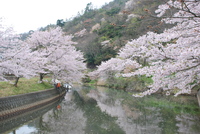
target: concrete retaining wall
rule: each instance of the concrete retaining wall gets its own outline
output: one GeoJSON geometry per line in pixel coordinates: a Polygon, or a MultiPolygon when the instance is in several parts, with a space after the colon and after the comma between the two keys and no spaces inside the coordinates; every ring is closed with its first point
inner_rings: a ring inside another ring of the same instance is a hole
{"type": "Polygon", "coordinates": [[[20,95],[12,96],[8,97],[4,97],[0,98],[0,121],[7,119],[11,117],[25,113],[29,111],[34,110],[41,107],[45,106],[56,101],[65,95],[66,91],[64,90],[63,92],[59,93],[54,89],[49,89],[51,90],[46,90],[37,92],[20,95]]]}
{"type": "Polygon", "coordinates": [[[17,116],[12,117],[8,119],[6,119],[2,121],[0,121],[0,134],[2,134],[6,133],[6,134],[10,133],[14,130],[19,127],[23,124],[31,120],[35,120],[33,119],[40,117],[41,119],[41,116],[51,109],[56,108],[57,105],[61,102],[64,97],[62,97],[61,100],[58,100],[52,103],[49,103],[49,104],[34,110],[29,111],[23,114],[21,114],[17,116]]]}

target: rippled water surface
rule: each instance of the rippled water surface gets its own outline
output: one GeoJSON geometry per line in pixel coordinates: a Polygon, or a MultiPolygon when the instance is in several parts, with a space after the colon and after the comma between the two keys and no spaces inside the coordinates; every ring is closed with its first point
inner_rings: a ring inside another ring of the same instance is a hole
{"type": "Polygon", "coordinates": [[[126,93],[106,88],[100,87],[86,87],[76,86],[71,92],[67,93],[63,101],[59,104],[57,104],[44,114],[40,115],[29,121],[24,124],[16,124],[17,127],[10,130],[6,133],[13,134],[82,134],[178,134],[200,134],[200,110],[196,101],[195,97],[192,98],[183,96],[177,100],[173,98],[160,95],[144,97],[145,98],[134,98],[130,95],[126,93]]]}

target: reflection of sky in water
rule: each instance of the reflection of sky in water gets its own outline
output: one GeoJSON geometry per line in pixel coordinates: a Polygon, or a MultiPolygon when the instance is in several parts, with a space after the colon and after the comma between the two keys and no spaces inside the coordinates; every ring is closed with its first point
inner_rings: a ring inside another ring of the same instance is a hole
{"type": "MultiPolygon", "coordinates": [[[[36,128],[26,125],[21,126],[20,128],[15,131],[16,133],[17,134],[29,134],[33,132],[36,132],[38,130],[36,128]]],[[[13,132],[12,132],[8,134],[13,134],[13,132]]]]}

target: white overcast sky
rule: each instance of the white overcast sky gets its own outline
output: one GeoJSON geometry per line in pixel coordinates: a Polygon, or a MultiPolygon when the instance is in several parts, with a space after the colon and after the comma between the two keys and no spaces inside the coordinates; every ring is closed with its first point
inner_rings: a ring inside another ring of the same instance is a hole
{"type": "Polygon", "coordinates": [[[0,0],[0,17],[6,18],[4,19],[4,23],[5,21],[7,25],[14,27],[14,30],[18,33],[28,32],[30,30],[35,30],[41,27],[43,27],[49,24],[56,24],[57,19],[63,19],[65,20],[77,15],[78,11],[80,12],[85,9],[86,5],[90,2],[92,2],[93,6],[96,7],[100,7],[106,3],[108,3],[114,0],[0,0]]]}

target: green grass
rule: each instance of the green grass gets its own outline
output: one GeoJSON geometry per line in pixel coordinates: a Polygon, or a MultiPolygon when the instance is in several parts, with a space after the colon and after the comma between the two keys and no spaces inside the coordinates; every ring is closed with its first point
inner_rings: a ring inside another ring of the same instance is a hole
{"type": "Polygon", "coordinates": [[[137,106],[135,105],[146,107],[153,107],[161,109],[175,114],[179,114],[182,113],[196,115],[196,114],[200,115],[200,113],[198,103],[195,97],[191,96],[187,96],[181,95],[177,97],[171,96],[164,96],[157,94],[153,94],[155,95],[147,96],[146,96],[142,98],[132,98],[137,101],[132,101],[128,99],[125,99],[126,102],[131,106],[137,106]]]}
{"type": "Polygon", "coordinates": [[[122,104],[129,105],[130,109],[131,107],[135,108],[144,109],[149,107],[153,107],[158,109],[163,110],[169,113],[178,114],[184,113],[187,114],[196,115],[200,115],[200,110],[196,97],[192,96],[180,95],[178,97],[161,95],[162,94],[154,94],[140,98],[134,97],[130,94],[127,92],[121,90],[109,89],[110,90],[106,90],[107,94],[110,98],[113,98],[123,100],[122,103],[122,104]]]}
{"type": "MultiPolygon", "coordinates": [[[[53,86],[49,83],[51,82],[48,82],[38,83],[38,78],[24,79],[26,78],[20,78],[18,84],[18,86],[17,87],[13,86],[14,85],[9,82],[0,82],[0,97],[3,97],[16,95],[28,93],[33,92],[39,91],[52,88],[53,86]]],[[[50,81],[50,79],[48,79],[46,80],[50,81]]],[[[12,80],[11,82],[13,82],[12,80]]]]}

